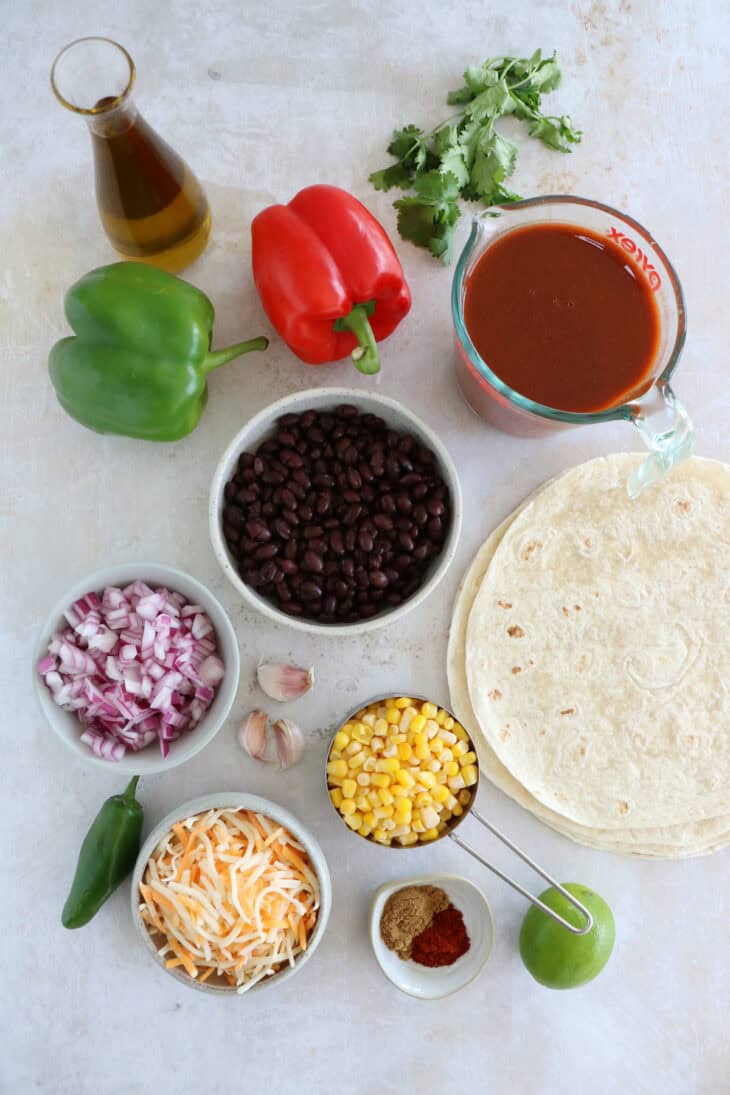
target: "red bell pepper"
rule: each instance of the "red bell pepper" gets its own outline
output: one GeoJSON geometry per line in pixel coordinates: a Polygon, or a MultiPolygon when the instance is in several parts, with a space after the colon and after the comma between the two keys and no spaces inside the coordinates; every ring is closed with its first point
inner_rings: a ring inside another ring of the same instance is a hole
{"type": "Polygon", "coordinates": [[[329,185],[314,185],[299,192],[288,205],[273,205],[256,216],[252,223],[252,259],[254,279],[265,310],[274,327],[295,354],[306,363],[316,365],[339,360],[351,354],[357,368],[365,374],[377,373],[381,367],[376,342],[388,337],[410,309],[411,297],[398,256],[382,226],[359,201],[343,190],[329,185]]]}

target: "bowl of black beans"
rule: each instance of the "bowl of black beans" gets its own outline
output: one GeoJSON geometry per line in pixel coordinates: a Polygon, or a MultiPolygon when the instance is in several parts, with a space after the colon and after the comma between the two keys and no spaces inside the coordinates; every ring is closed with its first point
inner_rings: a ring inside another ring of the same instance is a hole
{"type": "Polygon", "coordinates": [[[253,417],[231,441],[216,470],[210,496],[210,532],[214,550],[224,572],[243,598],[269,618],[302,630],[324,634],[357,634],[394,622],[425,599],[442,578],[453,557],[461,527],[461,494],[455,467],[443,443],[427,425],[397,401],[381,395],[343,388],[302,391],[281,399],[253,417]]]}

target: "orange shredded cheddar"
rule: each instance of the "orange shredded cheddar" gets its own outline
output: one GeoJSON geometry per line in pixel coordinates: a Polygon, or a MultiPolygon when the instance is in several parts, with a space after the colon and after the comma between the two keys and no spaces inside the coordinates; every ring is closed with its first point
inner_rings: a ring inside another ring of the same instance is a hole
{"type": "Polygon", "coordinates": [[[286,829],[265,816],[248,811],[216,809],[181,821],[160,841],[149,860],[140,887],[140,913],[169,969],[182,967],[190,977],[202,982],[214,975],[243,992],[290,964],[307,949],[309,938],[316,924],[320,898],[317,877],[304,848],[286,829]]]}

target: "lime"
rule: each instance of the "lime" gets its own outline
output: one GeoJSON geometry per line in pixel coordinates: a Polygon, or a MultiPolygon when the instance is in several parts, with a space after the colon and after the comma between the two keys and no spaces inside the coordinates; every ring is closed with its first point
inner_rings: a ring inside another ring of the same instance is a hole
{"type": "MultiPolygon", "coordinates": [[[[574,935],[536,906],[531,906],[523,920],[519,942],[521,957],[527,969],[538,982],[550,988],[565,989],[579,986],[595,978],[605,966],[611,954],[615,938],[615,924],[611,909],[599,895],[581,884],[564,883],[564,888],[586,907],[593,916],[593,928],[586,935],[574,935]]],[[[570,923],[580,927],[584,924],[584,918],[556,888],[550,887],[540,895],[541,900],[570,923]]]]}

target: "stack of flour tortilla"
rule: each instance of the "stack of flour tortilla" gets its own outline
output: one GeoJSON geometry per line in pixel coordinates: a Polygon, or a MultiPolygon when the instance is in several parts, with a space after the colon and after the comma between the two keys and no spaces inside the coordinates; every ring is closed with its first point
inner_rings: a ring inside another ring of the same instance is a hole
{"type": "Polygon", "coordinates": [[[450,634],[448,668],[452,708],[477,742],[482,774],[552,828],[581,843],[622,853],[656,857],[682,857],[707,853],[730,843],[730,466],[694,456],[636,499],[627,496],[626,481],[645,456],[622,454],[582,464],[543,486],[490,535],[468,569],[457,597],[450,634]]]}

